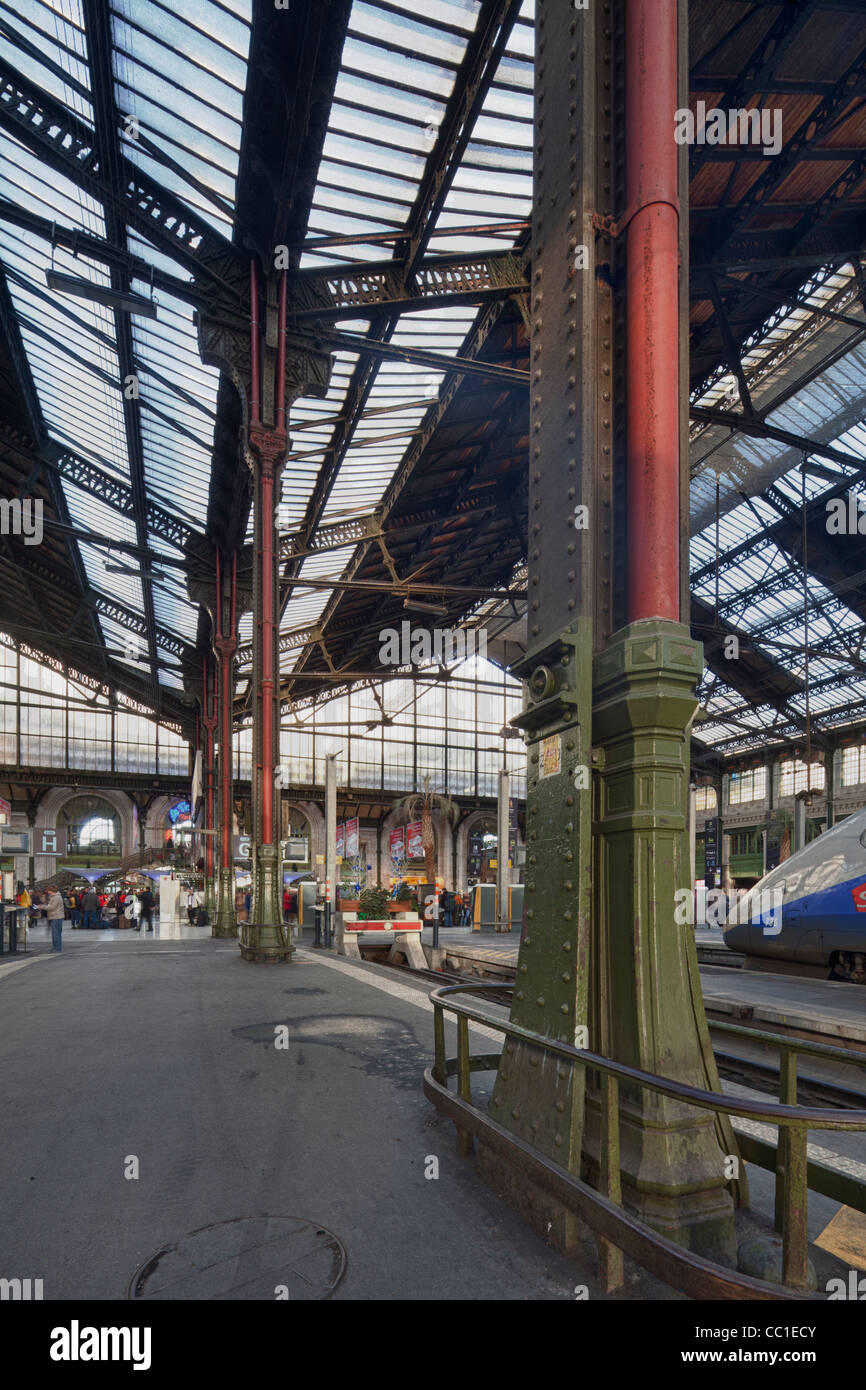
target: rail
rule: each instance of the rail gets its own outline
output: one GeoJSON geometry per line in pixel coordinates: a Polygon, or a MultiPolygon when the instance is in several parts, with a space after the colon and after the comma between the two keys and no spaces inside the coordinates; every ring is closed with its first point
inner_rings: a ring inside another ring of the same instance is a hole
{"type": "MultiPolygon", "coordinates": [[[[808,1298],[808,1189],[827,1191],[813,1180],[833,1171],[808,1162],[807,1150],[809,1129],[866,1132],[866,1110],[840,1112],[796,1105],[796,1055],[801,1052],[836,1060],[852,1060],[844,1050],[726,1024],[725,1029],[781,1048],[780,1103],[772,1104],[707,1091],[622,1064],[530,1030],[453,999],[456,994],[507,991],[514,987],[508,982],[443,986],[430,994],[434,1009],[434,1067],[424,1072],[425,1095],[456,1124],[459,1153],[468,1157],[479,1135],[593,1227],[599,1241],[599,1269],[608,1292],[623,1286],[623,1256],[625,1252],[667,1283],[697,1298],[808,1298]],[[683,1249],[622,1209],[619,1137],[619,1086],[622,1081],[701,1109],[778,1127],[779,1143],[775,1146],[736,1131],[745,1158],[776,1173],[776,1222],[782,1236],[782,1285],[769,1284],[723,1267],[683,1249]],[[497,1070],[500,1054],[469,1055],[470,1021],[600,1074],[601,1127],[600,1190],[588,1185],[514,1135],[474,1105],[471,1090],[471,1072],[497,1070]],[[445,1009],[457,1017],[457,1059],[445,1057],[445,1009]],[[457,1075],[457,1095],[448,1091],[448,1077],[457,1075]]],[[[847,1175],[835,1174],[846,1204],[866,1212],[866,1185],[847,1175]]]]}

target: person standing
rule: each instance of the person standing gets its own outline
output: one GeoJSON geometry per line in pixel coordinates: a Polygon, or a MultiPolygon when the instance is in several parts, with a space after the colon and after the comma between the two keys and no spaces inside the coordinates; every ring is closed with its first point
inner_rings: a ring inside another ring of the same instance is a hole
{"type": "MultiPolygon", "coordinates": [[[[153,931],[152,919],[154,904],[154,898],[150,888],[145,888],[140,897],[141,912],[140,917],[140,923],[145,925],[145,931],[153,931]]],[[[141,924],[138,929],[141,930],[141,924]]]]}
{"type": "Polygon", "coordinates": [[[82,901],[83,923],[83,929],[95,929],[97,926],[97,917],[99,910],[99,899],[94,889],[91,886],[84,896],[82,901]]]}
{"type": "Polygon", "coordinates": [[[52,935],[52,951],[62,952],[62,930],[65,918],[65,907],[63,899],[56,884],[51,884],[45,898],[46,913],[52,935]]]}
{"type": "Polygon", "coordinates": [[[74,889],[68,894],[70,924],[73,929],[79,929],[81,920],[80,896],[74,889]]]}

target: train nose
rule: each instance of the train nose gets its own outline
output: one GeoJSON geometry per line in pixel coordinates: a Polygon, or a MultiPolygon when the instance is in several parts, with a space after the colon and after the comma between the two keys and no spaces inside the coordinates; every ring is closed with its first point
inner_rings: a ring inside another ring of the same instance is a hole
{"type": "Polygon", "coordinates": [[[733,951],[743,952],[748,950],[750,943],[749,923],[734,922],[723,926],[723,935],[726,946],[733,951]]]}

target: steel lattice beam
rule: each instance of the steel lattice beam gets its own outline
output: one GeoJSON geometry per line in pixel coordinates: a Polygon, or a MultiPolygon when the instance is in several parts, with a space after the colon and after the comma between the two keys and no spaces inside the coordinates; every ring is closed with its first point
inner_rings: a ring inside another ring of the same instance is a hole
{"type": "Polygon", "coordinates": [[[359,317],[358,310],[404,312],[436,308],[446,304],[473,303],[526,291],[529,287],[523,261],[510,250],[478,256],[433,257],[421,263],[415,271],[405,275],[393,262],[341,266],[327,271],[303,272],[294,279],[297,301],[302,304],[313,286],[317,293],[317,302],[310,307],[295,309],[292,322],[359,317]],[[321,307],[330,301],[330,308],[321,307]]]}
{"type": "Polygon", "coordinates": [[[198,276],[205,276],[233,308],[238,306],[236,291],[222,273],[231,269],[239,255],[233,246],[205,223],[178,198],[121,156],[117,168],[117,182],[113,181],[99,154],[96,134],[81,119],[5,61],[0,58],[0,124],[47,164],[93,195],[108,208],[112,208],[149,241],[198,276]]]}

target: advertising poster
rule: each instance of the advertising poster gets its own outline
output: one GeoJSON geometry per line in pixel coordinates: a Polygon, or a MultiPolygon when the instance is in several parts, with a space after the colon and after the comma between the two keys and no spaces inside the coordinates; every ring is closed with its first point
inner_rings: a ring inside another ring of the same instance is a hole
{"type": "Polygon", "coordinates": [[[407,855],[409,859],[422,859],[424,855],[422,840],[422,827],[421,822],[414,822],[408,824],[406,828],[407,842],[407,855]]]}
{"type": "Polygon", "coordinates": [[[359,821],[356,817],[345,822],[344,831],[345,831],[344,840],[345,847],[344,852],[345,857],[352,859],[358,856],[359,852],[359,821]]]}
{"type": "Polygon", "coordinates": [[[339,823],[336,828],[336,857],[342,858],[345,852],[344,848],[345,842],[345,828],[344,823],[339,823]]]}
{"type": "Polygon", "coordinates": [[[392,829],[389,834],[389,852],[390,856],[395,862],[399,862],[404,858],[406,853],[405,844],[405,831],[404,826],[396,829],[392,829]]]}

